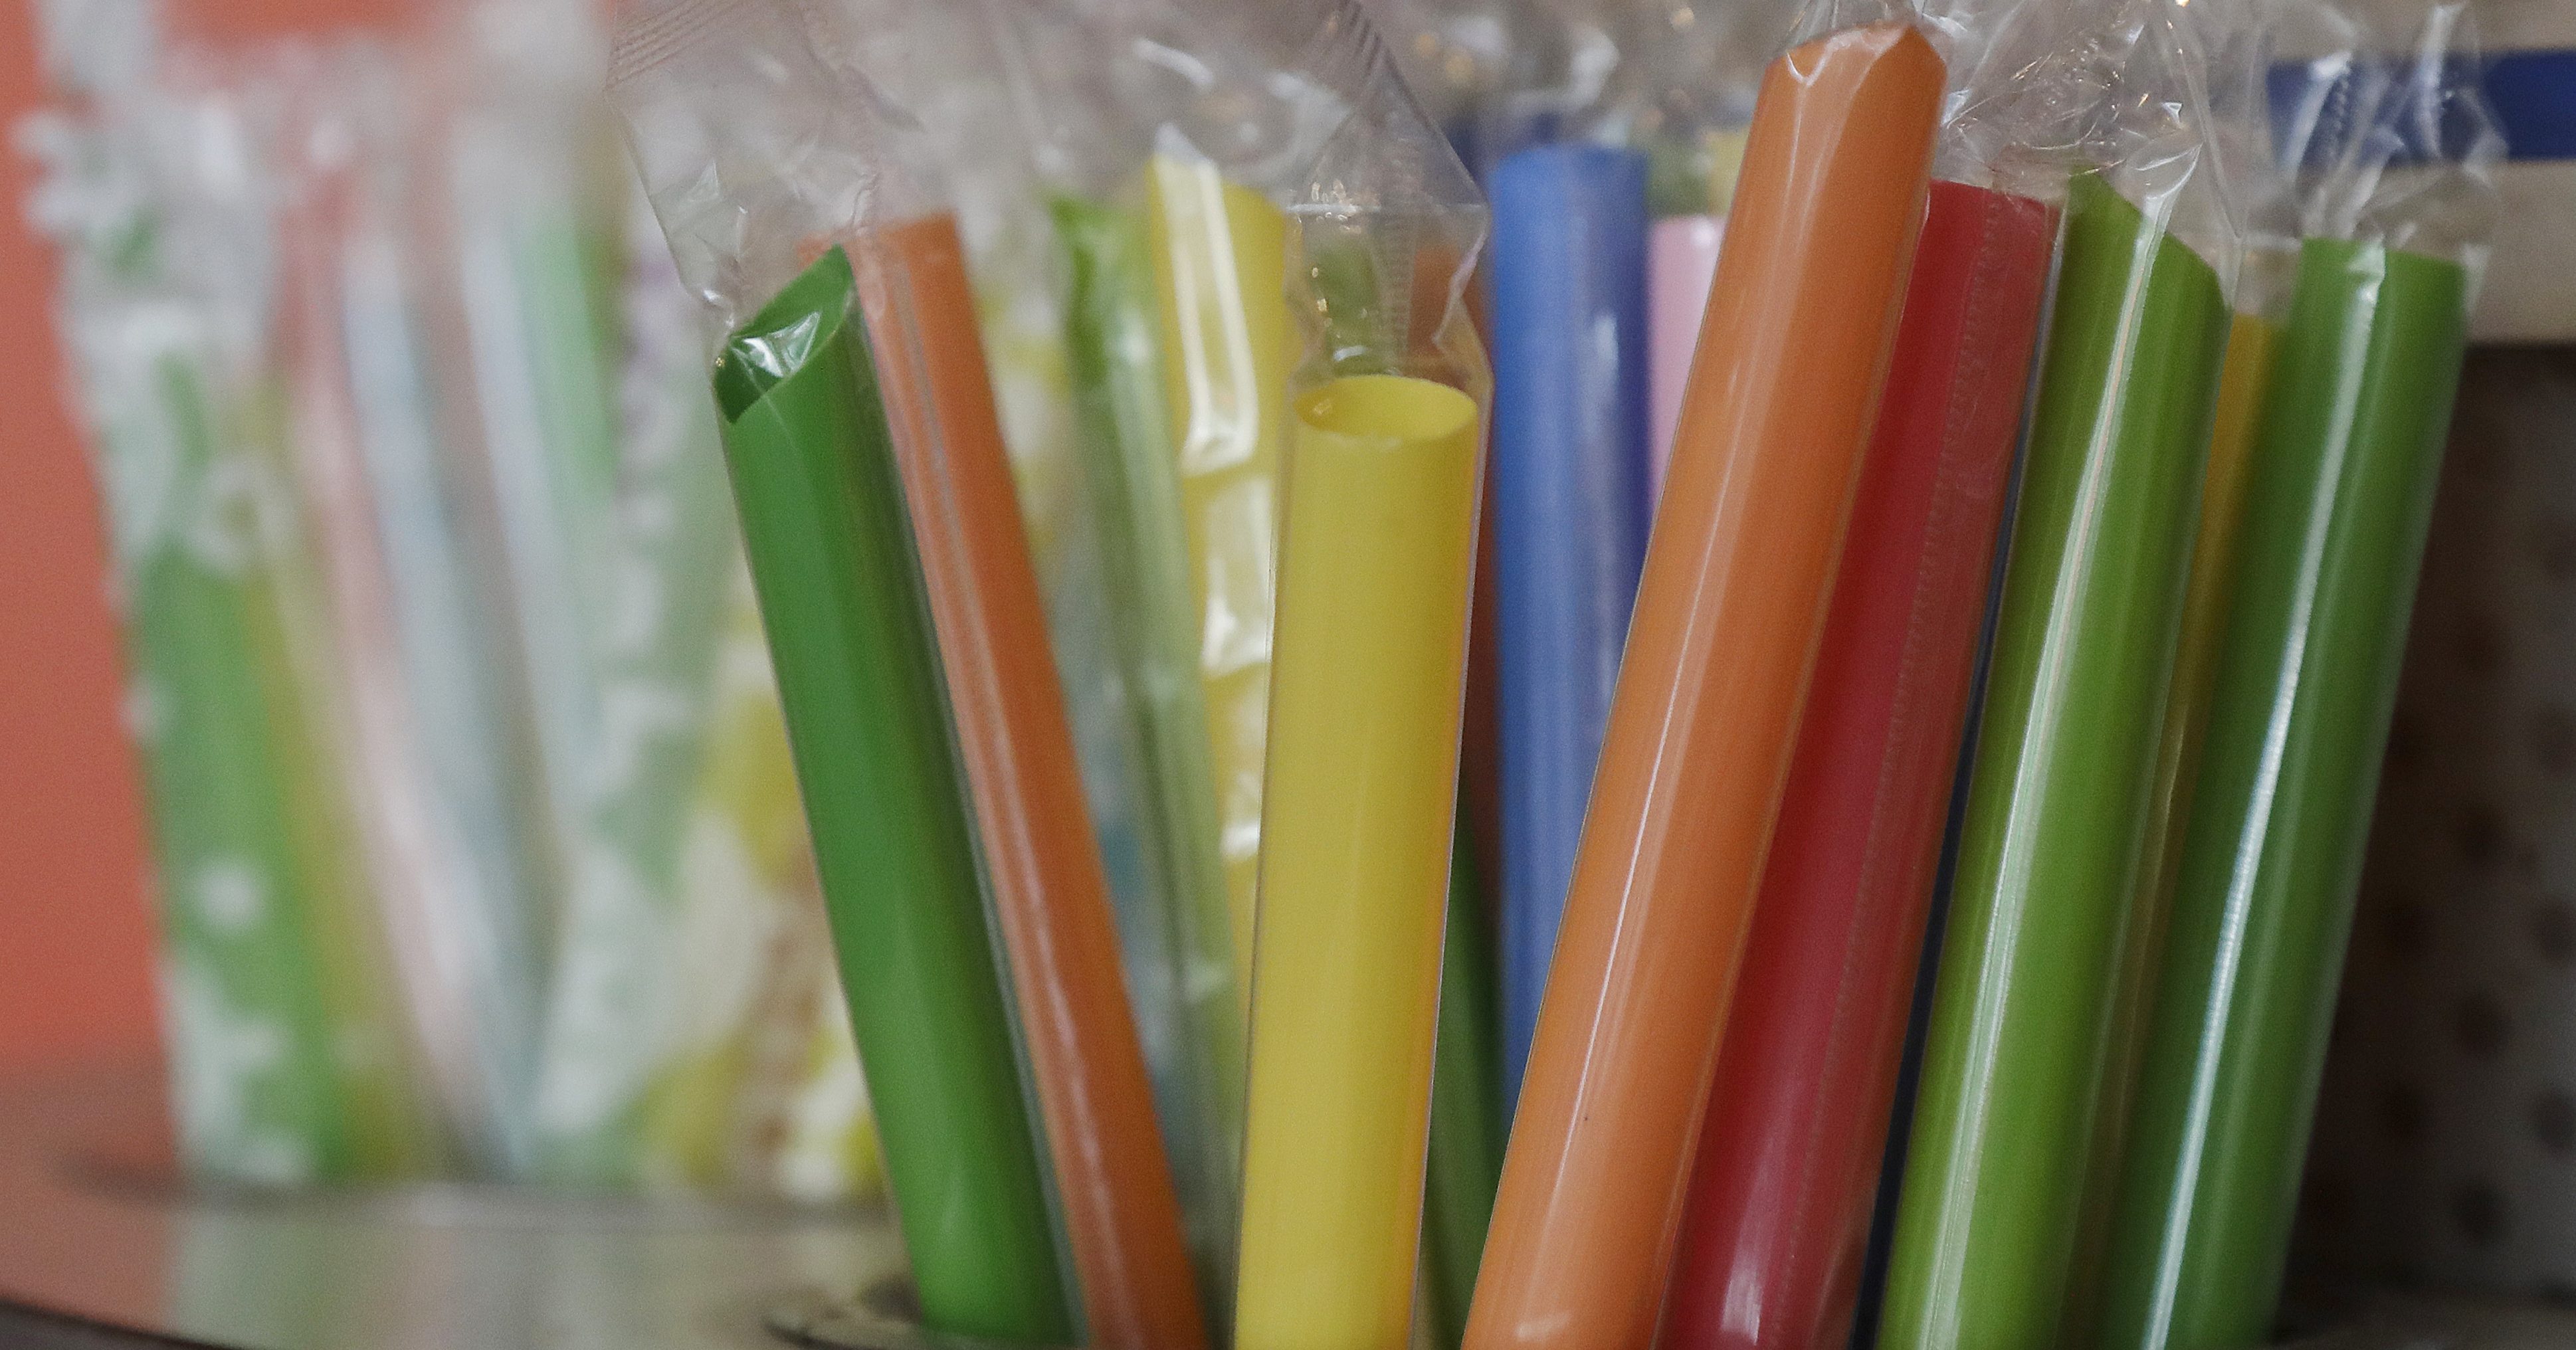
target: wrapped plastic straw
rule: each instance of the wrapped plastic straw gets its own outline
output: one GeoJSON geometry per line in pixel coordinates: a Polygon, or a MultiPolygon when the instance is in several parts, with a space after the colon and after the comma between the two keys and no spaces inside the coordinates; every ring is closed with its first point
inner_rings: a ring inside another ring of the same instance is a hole
{"type": "Polygon", "coordinates": [[[2237,248],[2211,159],[2199,57],[2165,0],[2121,0],[2068,14],[2041,7],[2002,43],[2006,58],[2069,63],[2106,101],[2070,109],[2079,171],[2068,188],[2063,258],[2036,404],[1890,1263],[1880,1342],[1883,1347],[2047,1347],[2064,1343],[2082,1225],[2082,1199],[2117,1029],[2118,975],[2132,939],[2133,900],[2228,325],[2227,292],[2237,248]]]}
{"type": "Polygon", "coordinates": [[[2226,627],[2125,1175],[2114,1221],[2102,1344],[2120,1346],[2252,1346],[2270,1332],[2408,623],[2464,343],[2466,315],[2496,212],[2491,167],[2501,147],[2480,97],[2466,5],[2434,5],[2395,88],[2352,146],[2316,170],[2296,290],[2249,471],[2237,604],[2226,627]]]}
{"type": "Polygon", "coordinates": [[[1490,177],[1496,223],[1490,277],[1496,395],[1493,460],[1500,746],[1505,1101],[1516,1097],[1557,933],[1646,544],[1646,246],[1647,158],[1631,150],[1558,143],[1520,151],[1501,162],[1490,177]]]}
{"type": "Polygon", "coordinates": [[[1282,452],[1295,420],[1285,401],[1297,342],[1285,289],[1291,201],[1314,154],[1293,62],[1312,14],[1249,7],[1215,14],[1155,0],[1087,8],[995,2],[988,8],[1046,180],[1065,263],[1067,349],[1120,663],[1153,810],[1148,823],[1182,1000],[1179,1030],[1191,1071],[1190,1118],[1173,1123],[1194,1256],[1218,1322],[1233,1291],[1254,892],[1262,825],[1282,452]]]}
{"type": "Polygon", "coordinates": [[[1652,542],[1468,1330],[1470,1347],[1632,1345],[1651,1340],[1664,1289],[1670,1239],[1726,1009],[1914,249],[1943,78],[1943,61],[1910,23],[1892,15],[1845,27],[1826,17],[1766,75],[1660,518],[1652,542]]]}
{"type": "Polygon", "coordinates": [[[611,89],[683,276],[732,326],[714,380],[734,486],[893,1192],[927,1321],[942,1332],[1061,1343],[1075,1331],[978,881],[973,826],[952,754],[932,624],[879,369],[856,306],[860,284],[839,241],[899,215],[873,192],[882,163],[864,103],[845,97],[782,14],[745,5],[687,3],[641,14],[621,30],[611,89]],[[730,195],[691,194],[722,146],[752,176],[730,195]],[[790,144],[809,152],[791,163],[777,157],[790,144]]]}
{"type": "Polygon", "coordinates": [[[1308,320],[1308,348],[1290,399],[1297,416],[1286,484],[1268,786],[1264,814],[1235,1344],[1247,1350],[1312,1345],[1401,1350],[1411,1334],[1435,1048],[1445,900],[1450,885],[1481,443],[1492,378],[1463,302],[1487,223],[1483,203],[1461,165],[1412,101],[1355,2],[1332,6],[1304,50],[1320,144],[1295,209],[1295,299],[1308,320]]]}
{"type": "Polygon", "coordinates": [[[1961,6],[1951,27],[1952,88],[1922,235],[1827,625],[1701,1134],[1664,1326],[1677,1343],[1778,1348],[1839,1344],[1850,1336],[1914,987],[1976,668],[1990,580],[2059,223],[2054,184],[2029,181],[2052,168],[2027,142],[2049,135],[2028,110],[2066,94],[2046,77],[1989,68],[1976,49],[2012,12],[1961,6]]]}
{"type": "Polygon", "coordinates": [[[1092,831],[1054,665],[1030,654],[1045,651],[1045,622],[985,368],[955,220],[940,214],[876,227],[858,237],[860,295],[878,351],[902,354],[884,384],[947,671],[967,778],[974,794],[991,889],[1018,996],[1026,1052],[1051,1148],[1070,1250],[1094,1338],[1102,1343],[1190,1350],[1206,1340],[1137,1031],[1128,1008],[1105,875],[1092,831]]]}
{"type": "Polygon", "coordinates": [[[1094,1341],[1189,1350],[1207,1340],[1138,1031],[1127,1001],[1119,937],[1055,665],[1027,654],[1047,647],[1045,611],[1003,439],[956,216],[944,212],[870,227],[856,239],[861,300],[879,351],[903,355],[885,382],[968,774],[985,847],[988,880],[1018,993],[1024,1043],[1052,1154],[1068,1246],[1094,1341]]]}
{"type": "Polygon", "coordinates": [[[1034,566],[1048,605],[1049,633],[1117,918],[1129,996],[1153,1080],[1158,1115],[1186,1213],[1203,1170],[1193,1129],[1195,1072],[1180,1012],[1184,1003],[1145,780],[1113,633],[1116,598],[1107,585],[1077,442],[1056,234],[1020,110],[1011,96],[1006,52],[980,5],[919,4],[909,0],[833,0],[807,9],[824,59],[859,72],[920,121],[924,152],[942,164],[966,250],[996,402],[1034,566]]]}
{"type": "Polygon", "coordinates": [[[2132,932],[2120,972],[2085,1200],[2070,1314],[2074,1325],[2087,1325],[2098,1312],[2108,1235],[2166,930],[2175,873],[2207,722],[2219,642],[2235,595],[2236,554],[2257,417],[2265,400],[2298,255],[2296,205],[2274,148],[2272,89],[2277,29],[2296,13],[2324,18],[2348,58],[2350,26],[2318,5],[2272,5],[2262,13],[2208,6],[2186,11],[2207,58],[2211,152],[2241,225],[2243,245],[2202,490],[2202,499],[2133,901],[2132,932]]]}

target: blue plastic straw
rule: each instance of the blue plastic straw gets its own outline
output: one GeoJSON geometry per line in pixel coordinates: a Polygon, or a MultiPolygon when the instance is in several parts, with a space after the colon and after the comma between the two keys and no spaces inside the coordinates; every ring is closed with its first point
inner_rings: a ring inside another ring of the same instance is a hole
{"type": "Polygon", "coordinates": [[[1495,387],[1492,486],[1498,609],[1505,1065],[1507,1100],[1516,1100],[1547,977],[1643,560],[1649,524],[1646,158],[1629,150],[1555,144],[1514,153],[1492,172],[1493,248],[1490,266],[1495,387]]]}

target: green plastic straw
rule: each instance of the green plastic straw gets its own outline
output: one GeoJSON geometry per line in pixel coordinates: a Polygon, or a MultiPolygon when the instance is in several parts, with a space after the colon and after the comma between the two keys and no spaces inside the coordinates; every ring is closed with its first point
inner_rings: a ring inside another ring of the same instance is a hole
{"type": "Polygon", "coordinates": [[[868,345],[852,314],[853,278],[845,253],[831,249],[729,340],[713,375],[729,464],[839,958],[903,1234],[928,1326],[943,1333],[1062,1345],[1075,1336],[978,880],[974,842],[947,728],[936,647],[868,345]]]}
{"type": "Polygon", "coordinates": [[[2090,173],[2071,183],[2061,276],[2032,428],[1893,1248],[1880,1345],[1888,1350],[2056,1350],[2061,1335],[2124,949],[2229,317],[2216,273],[2090,173]]]}
{"type": "Polygon", "coordinates": [[[1193,1120],[1164,1122],[1201,1288],[1211,1293],[1211,1325],[1228,1326],[1243,1114],[1245,1029],[1234,963],[1190,570],[1163,377],[1158,309],[1143,223],[1127,211],[1065,196],[1051,205],[1067,267],[1066,348],[1080,424],[1084,475],[1093,500],[1115,644],[1126,681],[1149,808],[1139,822],[1161,895],[1168,899],[1171,948],[1180,954],[1185,1039],[1197,1071],[1193,1120]]]}
{"type": "Polygon", "coordinates": [[[1473,851],[1462,812],[1453,858],[1446,921],[1426,1174],[1423,1280],[1430,1328],[1437,1347],[1460,1345],[1499,1182],[1505,1142],[1494,946],[1476,879],[1473,851]]]}
{"type": "Polygon", "coordinates": [[[2454,263],[2374,246],[2314,238],[2303,245],[2300,277],[2251,471],[2237,603],[2227,630],[2113,1235],[2102,1345],[2220,1350],[2262,1344],[2271,1330],[2422,553],[2465,342],[2466,271],[2454,263]]]}
{"type": "Polygon", "coordinates": [[[274,622],[273,515],[282,486],[220,432],[200,374],[182,357],[165,356],[152,368],[151,413],[128,421],[129,409],[102,408],[105,473],[127,603],[125,632],[152,819],[168,970],[175,1108],[191,1172],[218,1179],[283,1184],[339,1179],[353,1171],[352,1127],[336,1081],[321,953],[311,934],[310,852],[298,846],[294,767],[283,759],[291,713],[275,702],[281,644],[260,625],[274,622]]]}

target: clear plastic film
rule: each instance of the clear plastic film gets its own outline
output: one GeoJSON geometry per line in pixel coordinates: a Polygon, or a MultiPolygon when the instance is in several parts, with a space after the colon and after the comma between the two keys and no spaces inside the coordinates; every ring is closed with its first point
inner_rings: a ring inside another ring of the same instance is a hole
{"type": "Polygon", "coordinates": [[[2053,1346],[2081,1333],[2068,1306],[2085,1280],[2083,1192],[2119,1069],[2107,1049],[2122,1039],[2118,973],[2135,949],[2144,819],[2154,783],[2229,324],[2228,297],[2239,253],[2235,208],[2220,170],[2199,36],[2169,0],[2117,0],[2097,5],[2026,7],[1977,58],[1989,70],[2064,68],[2063,83],[1974,82],[1943,161],[1968,181],[2065,201],[2061,260],[2036,393],[1890,1261],[1882,1346],[2053,1346]]]}
{"type": "Polygon", "coordinates": [[[64,250],[60,314],[77,406],[94,443],[128,663],[128,710],[150,805],[154,879],[162,913],[162,980],[174,1108],[183,1157],[198,1176],[280,1185],[404,1176],[436,1161],[413,1051],[394,1008],[357,832],[338,795],[345,731],[329,687],[332,610],[316,579],[314,519],[294,486],[280,287],[283,107],[255,70],[161,56],[142,13],[117,10],[51,32],[57,75],[77,101],[25,133],[50,170],[32,212],[64,250]]]}
{"type": "Polygon", "coordinates": [[[2483,246],[2496,214],[2491,169],[2502,147],[2477,91],[2478,63],[2465,5],[2433,4],[2407,53],[2364,52],[2292,105],[2306,237],[2248,475],[2234,604],[2217,657],[2207,736],[2175,877],[2172,913],[2113,1223],[2100,1343],[2123,1346],[2254,1344],[2272,1325],[2381,762],[2483,246]]]}
{"type": "Polygon", "coordinates": [[[769,630],[894,1189],[931,1325],[942,1330],[1060,1341],[1073,1334],[1055,1275],[1046,1198],[1017,1108],[1006,1002],[990,971],[972,969],[984,926],[975,862],[1017,996],[1022,1048],[1062,1211],[1064,1250],[1095,1340],[1189,1350],[1207,1337],[1136,1027],[1127,1002],[1109,893],[1055,669],[1046,659],[1045,615],[991,387],[957,219],[924,191],[910,115],[882,98],[857,66],[827,67],[810,42],[834,16],[817,9],[766,12],[738,3],[682,3],[647,14],[624,30],[616,79],[634,148],[684,274],[728,309],[737,329],[718,361],[716,388],[769,630]],[[913,890],[885,872],[894,794],[913,797],[905,809],[949,818],[909,847],[933,849],[942,885],[913,890]],[[901,723],[917,754],[835,764],[830,743],[872,719],[901,723]],[[756,481],[800,462],[805,472],[853,475],[825,494],[866,519],[813,520],[794,479],[756,481]],[[964,1183],[989,1205],[980,1234],[935,1207],[902,1208],[907,1195],[950,1195],[964,1183]],[[947,1016],[906,1006],[924,958],[939,963],[947,1016]],[[806,570],[860,548],[879,553],[875,577],[806,570]],[[863,609],[868,626],[908,632],[895,648],[847,645],[863,609]],[[758,316],[737,317],[771,276],[797,269],[758,316]],[[962,1138],[952,1124],[971,1089],[986,1136],[962,1138]],[[876,708],[850,707],[850,682],[883,682],[876,708]],[[895,950],[938,924],[941,952],[895,950]],[[953,739],[964,782],[931,751],[953,739]],[[835,784],[855,767],[875,781],[835,784]]]}
{"type": "Polygon", "coordinates": [[[1493,381],[1465,301],[1488,225],[1483,200],[1457,157],[1412,99],[1356,2],[1327,6],[1287,72],[1297,84],[1303,183],[1290,199],[1285,292],[1301,323],[1304,356],[1282,388],[1289,418],[1260,871],[1260,915],[1254,970],[1236,1345],[1247,1350],[1321,1344],[1401,1350],[1411,1335],[1447,899],[1450,887],[1482,443],[1493,381]]]}
{"type": "Polygon", "coordinates": [[[1466,1341],[1469,1347],[1630,1345],[1653,1339],[1679,1210],[1731,990],[1774,822],[1913,257],[1945,76],[1943,60],[1902,9],[1884,8],[1847,27],[1827,23],[1767,68],[1638,597],[1519,1107],[1466,1341]]]}

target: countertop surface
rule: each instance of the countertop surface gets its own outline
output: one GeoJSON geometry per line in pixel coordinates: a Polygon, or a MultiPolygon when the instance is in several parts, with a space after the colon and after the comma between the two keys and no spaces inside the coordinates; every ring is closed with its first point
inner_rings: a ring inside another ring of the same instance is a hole
{"type": "Polygon", "coordinates": [[[0,1084],[0,1343],[42,1347],[193,1343],[235,1350],[317,1350],[324,1347],[440,1347],[654,1350],[740,1350],[781,1345],[763,1326],[779,1310],[846,1298],[900,1268],[900,1251],[882,1212],[569,1199],[483,1188],[443,1187],[301,1196],[190,1194],[172,1179],[155,1068],[141,1063],[0,1084]]]}

